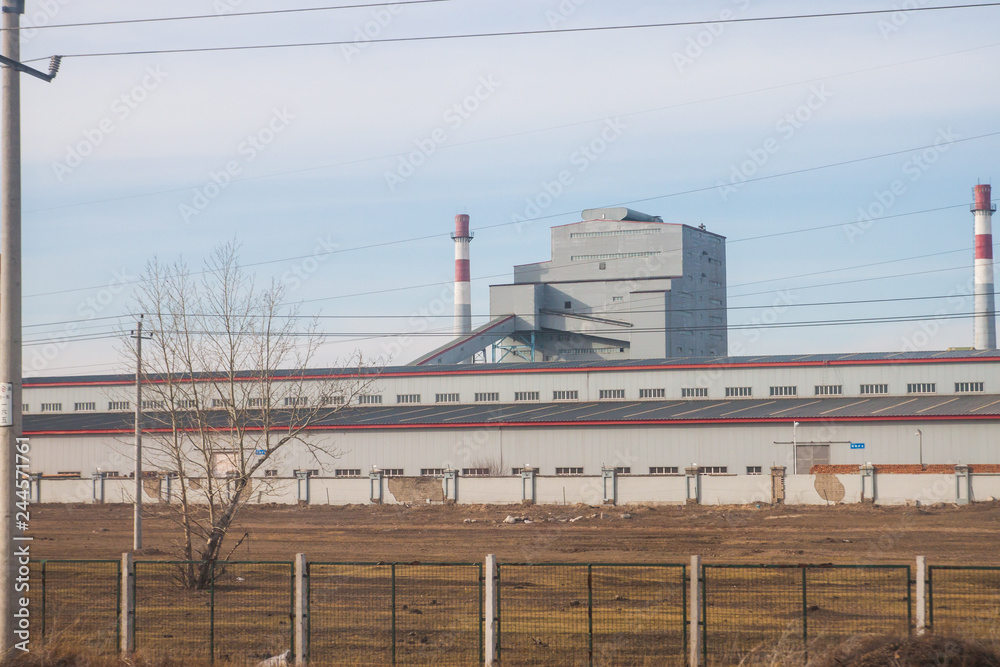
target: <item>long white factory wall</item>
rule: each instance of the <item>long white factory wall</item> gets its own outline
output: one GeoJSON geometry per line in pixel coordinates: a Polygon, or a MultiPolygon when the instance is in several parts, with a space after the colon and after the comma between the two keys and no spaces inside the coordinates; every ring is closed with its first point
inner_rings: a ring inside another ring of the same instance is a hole
{"type": "MultiPolygon", "coordinates": [[[[747,466],[759,466],[764,473],[774,464],[793,470],[791,424],[673,425],[491,427],[369,430],[329,432],[314,435],[311,442],[329,454],[318,464],[311,450],[295,442],[278,451],[265,468],[290,478],[295,470],[321,470],[333,476],[335,469],[356,469],[365,474],[374,467],[402,469],[404,475],[420,475],[421,469],[485,467],[509,473],[512,469],[532,466],[545,475],[554,475],[557,468],[583,468],[583,475],[598,475],[602,467],[629,468],[632,474],[648,474],[650,467],[675,467],[681,472],[690,465],[726,467],[726,473],[747,474],[747,466]]],[[[904,422],[804,423],[794,430],[797,444],[830,443],[830,464],[918,464],[920,449],[913,423],[904,422]],[[850,449],[851,443],[865,443],[865,449],[850,449]]],[[[126,473],[134,467],[131,436],[58,435],[31,437],[31,471],[44,473],[75,472],[85,477],[99,470],[126,473]]],[[[1000,463],[995,422],[921,423],[924,464],[977,464],[1000,463]]],[[[156,458],[156,436],[144,436],[144,470],[171,470],[167,461],[156,458]]]]}
{"type": "MultiPolygon", "coordinates": [[[[902,396],[907,394],[907,383],[935,384],[937,395],[955,395],[955,384],[961,382],[984,382],[984,393],[1000,393],[1000,362],[983,361],[962,363],[883,363],[859,366],[834,366],[672,369],[589,371],[541,371],[506,373],[447,374],[402,376],[386,375],[379,377],[368,392],[382,394],[382,406],[397,404],[397,396],[419,394],[421,404],[434,404],[437,394],[459,393],[459,403],[474,403],[475,393],[498,392],[500,402],[513,402],[515,392],[538,391],[541,402],[552,401],[554,391],[576,390],[580,401],[598,401],[601,389],[624,389],[626,401],[639,400],[639,389],[665,389],[665,399],[680,399],[683,388],[706,387],[709,399],[726,399],[726,387],[752,387],[752,398],[769,398],[771,386],[795,386],[799,398],[813,397],[816,385],[842,385],[844,397],[860,396],[861,384],[887,384],[889,395],[902,396]]],[[[63,413],[73,412],[77,403],[95,402],[97,412],[108,412],[110,401],[134,401],[134,385],[104,386],[29,386],[24,387],[24,400],[28,414],[40,414],[42,404],[59,404],[63,413]]]]}
{"type": "MultiPolygon", "coordinates": [[[[300,495],[299,479],[263,480],[250,495],[253,503],[336,505],[372,503],[372,482],[366,477],[357,479],[310,478],[308,482],[308,500],[300,495]]],[[[885,505],[952,503],[958,501],[958,485],[955,475],[919,474],[875,474],[875,503],[885,505]]],[[[702,475],[700,505],[767,504],[771,502],[770,474],[758,477],[702,475]]],[[[685,504],[687,479],[683,476],[624,476],[617,479],[617,505],[644,504],[685,504]]],[[[549,505],[604,505],[603,477],[542,477],[535,477],[535,503],[549,505]]],[[[819,490],[833,476],[845,493],[839,503],[861,503],[861,475],[801,475],[785,477],[785,505],[834,505],[819,490]]],[[[448,500],[462,504],[521,504],[523,479],[519,477],[491,478],[461,478],[454,493],[448,500]]],[[[383,502],[393,504],[408,503],[446,502],[445,480],[429,478],[383,478],[383,502]]],[[[101,501],[100,480],[42,479],[37,501],[48,503],[91,503],[101,501]]],[[[968,477],[972,502],[1000,498],[1000,474],[973,474],[968,477]]],[[[103,503],[132,503],[134,496],[134,483],[126,479],[105,479],[103,483],[103,503]]],[[[149,480],[143,497],[145,504],[167,502],[165,481],[149,480]]],[[[177,503],[177,490],[175,485],[172,502],[177,503]]]]}

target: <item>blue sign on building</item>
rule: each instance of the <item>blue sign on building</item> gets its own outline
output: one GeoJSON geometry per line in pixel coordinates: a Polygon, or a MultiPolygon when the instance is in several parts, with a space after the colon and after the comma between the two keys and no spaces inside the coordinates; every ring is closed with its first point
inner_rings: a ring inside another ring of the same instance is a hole
{"type": "Polygon", "coordinates": [[[257,455],[264,455],[266,454],[266,450],[262,449],[259,449],[255,451],[256,456],[257,455]]]}
{"type": "Polygon", "coordinates": [[[850,443],[850,449],[855,450],[865,449],[865,443],[850,443]]]}

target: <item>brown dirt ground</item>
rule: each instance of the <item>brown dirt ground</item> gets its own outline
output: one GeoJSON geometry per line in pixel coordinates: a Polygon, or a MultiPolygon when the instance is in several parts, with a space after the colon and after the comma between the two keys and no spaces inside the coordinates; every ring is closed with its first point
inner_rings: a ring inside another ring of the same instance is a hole
{"type": "MultiPolygon", "coordinates": [[[[250,506],[240,514],[227,542],[231,545],[246,532],[247,537],[232,558],[242,560],[291,560],[295,552],[304,552],[311,561],[473,562],[492,552],[503,562],[686,562],[693,553],[715,563],[911,563],[915,555],[925,555],[932,564],[1000,565],[1000,501],[967,506],[899,507],[844,505],[826,507],[772,506],[707,507],[469,506],[250,506]],[[508,513],[532,519],[532,524],[503,524],[508,513]]],[[[132,507],[128,505],[68,505],[44,504],[31,507],[32,558],[117,558],[132,546],[132,507]]],[[[144,523],[145,549],[139,557],[161,560],[178,556],[179,533],[166,508],[151,506],[144,523]]]]}

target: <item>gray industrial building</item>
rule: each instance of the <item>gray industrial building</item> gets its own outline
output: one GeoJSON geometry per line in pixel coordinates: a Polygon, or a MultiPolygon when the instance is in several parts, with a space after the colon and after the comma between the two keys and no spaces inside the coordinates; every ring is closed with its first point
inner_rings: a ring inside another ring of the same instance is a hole
{"type": "Polygon", "coordinates": [[[622,208],[584,210],[581,222],[553,227],[550,261],[514,266],[514,284],[490,286],[491,322],[419,358],[413,364],[426,366],[467,362],[489,347],[488,357],[495,362],[585,361],[706,357],[726,354],[727,343],[725,238],[700,228],[662,222],[661,218],[622,208]]]}

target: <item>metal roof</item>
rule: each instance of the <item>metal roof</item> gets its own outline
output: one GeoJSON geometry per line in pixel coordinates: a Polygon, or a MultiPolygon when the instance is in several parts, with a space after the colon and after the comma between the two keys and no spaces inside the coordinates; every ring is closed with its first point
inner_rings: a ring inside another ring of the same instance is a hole
{"type": "MultiPolygon", "coordinates": [[[[418,366],[392,366],[381,368],[312,369],[306,372],[307,379],[360,374],[390,376],[401,375],[475,374],[537,372],[577,372],[591,370],[642,370],[708,367],[717,368],[730,366],[736,367],[807,366],[895,363],[945,363],[1000,362],[1000,350],[950,350],[910,352],[765,355],[759,356],[678,357],[657,359],[603,360],[572,362],[539,362],[418,366]]],[[[33,377],[24,379],[23,386],[125,384],[134,383],[134,374],[117,374],[113,375],[96,375],[33,377]]],[[[300,371],[285,370],[274,373],[278,377],[300,376],[300,371]]],[[[250,371],[240,374],[248,378],[254,377],[250,371]]]]}
{"type": "MultiPolygon", "coordinates": [[[[729,423],[811,421],[877,421],[1000,420],[1000,395],[993,395],[850,397],[709,400],[635,401],[557,403],[396,405],[380,407],[366,406],[341,409],[320,420],[316,427],[322,429],[462,427],[472,425],[549,425],[729,423]]],[[[30,415],[24,417],[24,434],[55,434],[132,432],[134,420],[133,412],[114,413],[81,413],[30,415]]],[[[161,415],[151,413],[147,425],[154,428],[161,415]]],[[[226,414],[218,410],[219,427],[224,425],[226,414]]]]}

